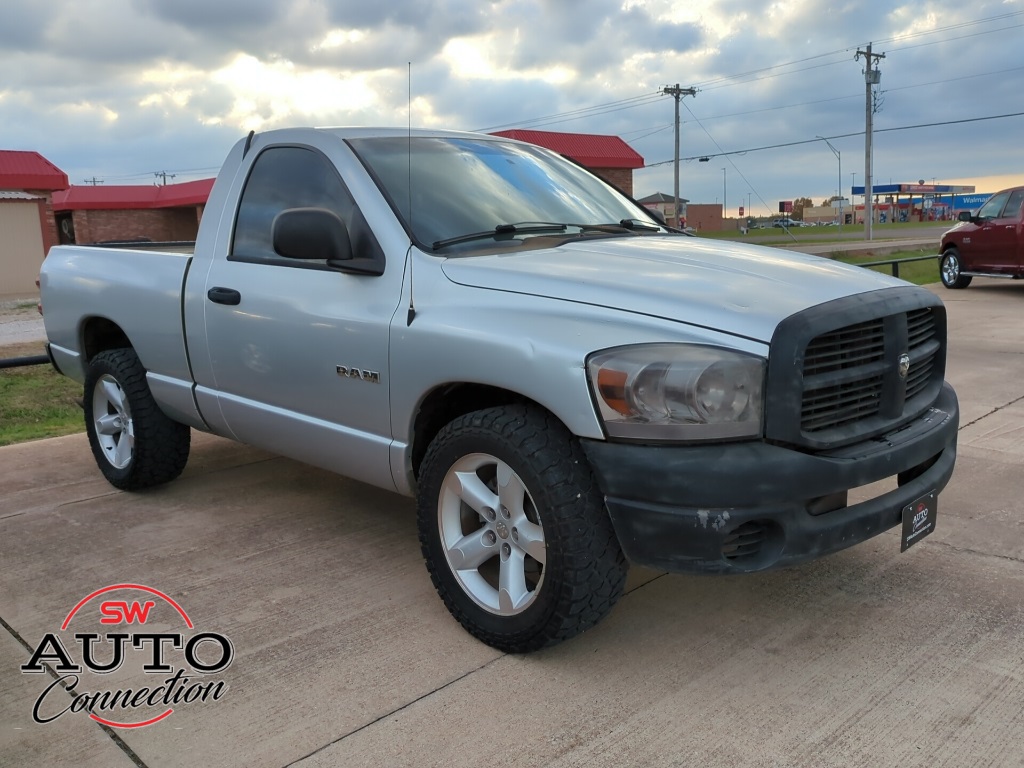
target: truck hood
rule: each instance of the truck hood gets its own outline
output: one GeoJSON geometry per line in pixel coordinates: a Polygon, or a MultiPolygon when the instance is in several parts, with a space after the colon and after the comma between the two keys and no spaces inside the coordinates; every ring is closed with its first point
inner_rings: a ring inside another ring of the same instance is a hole
{"type": "Polygon", "coordinates": [[[640,236],[636,237],[571,242],[552,248],[448,259],[441,265],[446,277],[458,284],[596,305],[705,327],[768,343],[780,321],[794,313],[842,297],[906,284],[894,278],[859,267],[852,267],[823,258],[773,248],[674,236],[640,236]]]}

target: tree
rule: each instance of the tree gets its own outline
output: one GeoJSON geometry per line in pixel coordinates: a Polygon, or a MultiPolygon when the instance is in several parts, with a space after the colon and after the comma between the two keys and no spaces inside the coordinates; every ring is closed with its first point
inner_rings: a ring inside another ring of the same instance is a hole
{"type": "Polygon", "coordinates": [[[797,220],[803,220],[803,212],[805,208],[813,207],[813,202],[810,198],[802,197],[795,200],[793,204],[792,217],[797,220]]]}

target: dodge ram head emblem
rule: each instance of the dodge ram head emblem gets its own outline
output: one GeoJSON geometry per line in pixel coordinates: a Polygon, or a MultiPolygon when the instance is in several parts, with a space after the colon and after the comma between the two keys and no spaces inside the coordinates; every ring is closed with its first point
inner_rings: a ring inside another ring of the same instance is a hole
{"type": "Polygon", "coordinates": [[[910,366],[910,358],[908,353],[902,353],[898,360],[898,372],[901,379],[906,379],[910,366]]]}

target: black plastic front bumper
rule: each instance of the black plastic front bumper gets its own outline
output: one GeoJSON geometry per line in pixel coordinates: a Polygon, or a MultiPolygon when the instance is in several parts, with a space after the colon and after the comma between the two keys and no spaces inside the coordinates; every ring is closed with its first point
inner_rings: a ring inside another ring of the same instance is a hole
{"type": "Polygon", "coordinates": [[[660,446],[592,441],[582,441],[596,474],[623,551],[632,563],[678,572],[743,573],[790,565],[844,549],[900,524],[904,507],[925,494],[944,488],[953,472],[959,414],[956,396],[945,384],[933,407],[901,430],[834,451],[811,454],[763,442],[678,446],[660,446]],[[888,478],[898,478],[898,487],[862,503],[845,507],[846,491],[888,478]]]}

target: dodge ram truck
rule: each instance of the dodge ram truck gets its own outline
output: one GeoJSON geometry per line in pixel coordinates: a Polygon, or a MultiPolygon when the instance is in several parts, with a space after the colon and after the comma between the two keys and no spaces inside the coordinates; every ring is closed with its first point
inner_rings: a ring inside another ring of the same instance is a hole
{"type": "Polygon", "coordinates": [[[1002,190],[991,196],[976,213],[960,212],[958,224],[944,234],[940,244],[940,275],[943,285],[950,289],[962,289],[969,286],[974,276],[1000,277],[1018,279],[1024,277],[1024,187],[1002,190]]]}
{"type": "Polygon", "coordinates": [[[212,189],[192,253],[80,246],[52,248],[41,270],[41,298],[50,356],[57,370],[83,384],[85,424],[95,461],[110,484],[127,491],[169,482],[183,471],[195,429],[273,451],[415,499],[419,538],[427,569],[444,605],[471,635],[506,652],[528,652],[569,638],[597,624],[621,595],[629,562],[675,572],[740,574],[793,565],[841,550],[900,525],[903,550],[935,529],[937,496],[954,471],[958,401],[944,378],[947,332],[944,305],[933,293],[878,273],[781,250],[690,237],[663,226],[634,201],[572,162],[536,146],[492,136],[454,132],[295,128],[249,135],[233,146],[212,189]]]}

